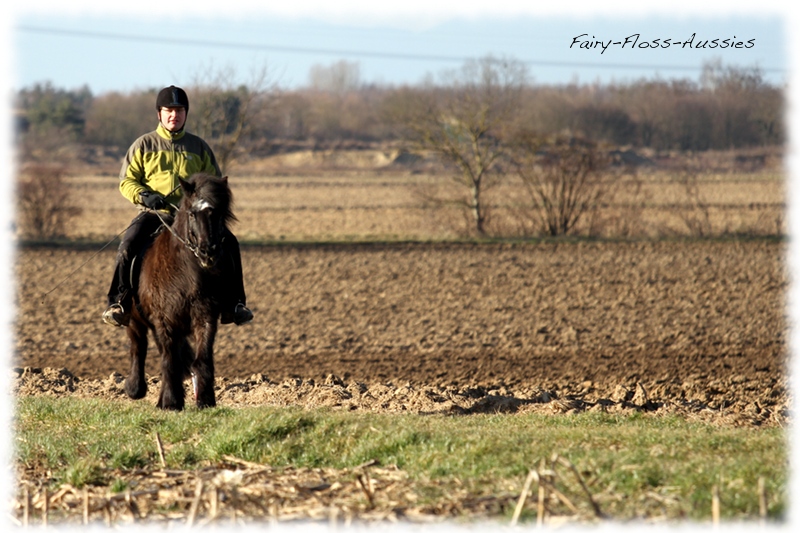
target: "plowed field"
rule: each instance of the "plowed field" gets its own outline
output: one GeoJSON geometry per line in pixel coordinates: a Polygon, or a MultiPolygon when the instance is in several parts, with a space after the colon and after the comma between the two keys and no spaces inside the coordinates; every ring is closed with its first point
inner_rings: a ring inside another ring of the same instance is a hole
{"type": "MultiPolygon", "coordinates": [[[[790,401],[786,373],[787,327],[784,311],[787,278],[783,265],[784,244],[763,240],[729,241],[598,242],[498,244],[359,244],[244,247],[243,255],[248,301],[257,318],[247,326],[221,326],[215,353],[219,403],[233,405],[264,403],[337,406],[348,409],[473,412],[478,411],[628,409],[679,413],[737,425],[771,425],[784,423],[790,401]]],[[[127,372],[128,339],[124,330],[104,325],[100,319],[115,252],[71,248],[20,248],[17,259],[17,312],[14,386],[17,394],[69,394],[123,398],[120,380],[127,372]]],[[[159,360],[152,343],[147,369],[152,381],[148,401],[153,401],[159,360]]]]}

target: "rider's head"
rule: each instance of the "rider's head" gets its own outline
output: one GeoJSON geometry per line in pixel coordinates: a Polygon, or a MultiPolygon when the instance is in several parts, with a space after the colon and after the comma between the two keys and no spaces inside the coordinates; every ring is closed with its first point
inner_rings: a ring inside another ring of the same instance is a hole
{"type": "Polygon", "coordinates": [[[185,91],[178,87],[172,85],[161,90],[158,94],[156,102],[156,107],[160,123],[168,130],[174,133],[180,131],[184,127],[189,107],[189,102],[185,91]]]}

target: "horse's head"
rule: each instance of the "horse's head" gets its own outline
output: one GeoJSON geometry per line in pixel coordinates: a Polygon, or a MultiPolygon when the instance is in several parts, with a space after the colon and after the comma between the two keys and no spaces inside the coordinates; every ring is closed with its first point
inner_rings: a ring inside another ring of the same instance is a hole
{"type": "Polygon", "coordinates": [[[199,173],[194,175],[187,180],[179,180],[183,196],[175,224],[178,228],[185,226],[184,237],[187,245],[197,258],[201,267],[207,269],[214,267],[222,255],[222,243],[228,223],[235,219],[231,211],[232,197],[226,177],[220,178],[212,175],[199,173]]]}

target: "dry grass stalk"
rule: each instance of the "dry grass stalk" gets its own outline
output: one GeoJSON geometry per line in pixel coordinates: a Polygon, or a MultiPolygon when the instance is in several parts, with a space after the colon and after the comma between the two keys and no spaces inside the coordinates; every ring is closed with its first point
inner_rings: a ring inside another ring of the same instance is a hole
{"type": "Polygon", "coordinates": [[[369,467],[374,466],[380,463],[374,459],[358,465],[355,469],[356,471],[360,471],[357,475],[357,480],[368,501],[368,508],[371,510],[375,508],[375,494],[373,484],[369,472],[369,467]]]}
{"type": "Polygon", "coordinates": [[[605,516],[586,485],[583,480],[580,474],[572,463],[563,457],[558,456],[557,461],[571,470],[587,497],[593,509],[594,513],[597,518],[605,518],[605,516]]]}
{"type": "Polygon", "coordinates": [[[153,489],[149,490],[145,490],[128,493],[128,492],[121,494],[116,494],[107,498],[108,503],[112,503],[129,500],[131,498],[139,498],[149,496],[158,495],[159,491],[158,489],[153,489]]]}
{"type": "MultiPolygon", "coordinates": [[[[295,468],[273,469],[252,463],[246,468],[232,472],[229,463],[193,471],[114,472],[116,477],[130,476],[129,489],[123,493],[109,494],[106,487],[89,486],[79,489],[66,484],[50,494],[44,487],[35,492],[25,483],[21,487],[12,517],[19,525],[30,524],[31,512],[42,510],[42,523],[86,525],[100,521],[111,527],[133,522],[150,524],[202,526],[221,520],[232,524],[279,523],[302,520],[338,525],[359,522],[388,522],[402,520],[418,523],[431,523],[447,517],[480,518],[493,517],[516,501],[511,526],[518,525],[532,490],[534,480],[538,483],[537,525],[593,520],[604,516],[577,470],[568,460],[555,455],[552,459],[529,471],[521,494],[517,497],[508,494],[476,498],[460,483],[439,483],[439,490],[449,496],[437,504],[417,504],[416,484],[395,467],[362,469],[295,468]],[[573,473],[564,477],[564,467],[573,473]]],[[[759,484],[759,499],[762,506],[762,516],[766,517],[766,496],[762,480],[759,484]]],[[[719,489],[714,487],[715,525],[719,519],[719,489]]]]}
{"type": "Polygon", "coordinates": [[[231,521],[231,525],[235,527],[237,523],[237,504],[239,499],[238,496],[238,491],[236,486],[232,486],[229,493],[230,497],[231,521]]]}
{"type": "Polygon", "coordinates": [[[83,492],[83,496],[82,519],[82,523],[87,526],[89,522],[89,514],[90,504],[89,491],[85,488],[83,492]]]}
{"type": "Polygon", "coordinates": [[[220,492],[218,488],[214,487],[212,491],[211,500],[210,516],[210,520],[216,520],[220,513],[220,492]]]}
{"type": "Polygon", "coordinates": [[[187,520],[187,527],[190,527],[194,524],[200,504],[201,499],[203,492],[203,483],[202,479],[198,479],[196,484],[194,497],[192,501],[187,520]]]}
{"type": "Polygon", "coordinates": [[[26,483],[23,489],[23,516],[22,523],[23,527],[28,527],[30,518],[30,514],[31,498],[29,486],[26,483]]]}
{"type": "Polygon", "coordinates": [[[720,493],[718,484],[712,487],[712,523],[715,528],[719,526],[720,518],[720,493]]]}
{"type": "Polygon", "coordinates": [[[375,507],[374,494],[372,490],[370,480],[367,473],[363,474],[358,474],[356,478],[360,486],[368,501],[368,509],[374,509],[375,507]]]}
{"type": "Polygon", "coordinates": [[[548,487],[551,492],[565,505],[576,515],[580,512],[577,506],[562,492],[558,490],[555,486],[551,484],[548,487]]]}
{"type": "Polygon", "coordinates": [[[124,495],[124,499],[127,509],[131,516],[132,521],[135,522],[139,519],[139,512],[137,504],[133,501],[130,488],[127,488],[124,495]]]}
{"type": "Polygon", "coordinates": [[[542,527],[544,523],[545,514],[546,510],[545,506],[546,490],[544,483],[540,483],[538,489],[537,519],[537,527],[542,527]]]}
{"type": "Polygon", "coordinates": [[[591,507],[593,517],[602,519],[606,517],[573,464],[564,458],[554,454],[551,459],[551,467],[546,469],[544,460],[541,461],[538,469],[532,469],[529,473],[524,484],[523,489],[518,499],[511,522],[512,527],[517,525],[529,493],[532,482],[536,479],[538,486],[537,513],[537,526],[543,526],[546,517],[548,494],[550,494],[573,513],[573,517],[578,517],[581,513],[579,507],[561,490],[556,486],[556,481],[559,476],[555,467],[559,465],[570,469],[591,507]]]}
{"type": "Polygon", "coordinates": [[[512,527],[516,525],[520,516],[526,499],[530,491],[531,485],[535,478],[538,483],[538,474],[535,469],[531,469],[528,474],[514,512],[511,522],[512,527]]]}
{"type": "Polygon", "coordinates": [[[42,517],[42,521],[43,527],[47,527],[48,523],[50,502],[49,492],[47,488],[48,487],[44,487],[42,491],[43,505],[42,517]]]}
{"type": "Polygon", "coordinates": [[[162,440],[159,433],[156,432],[155,436],[157,448],[159,456],[160,463],[162,468],[166,468],[165,454],[162,440]]]}
{"type": "Polygon", "coordinates": [[[265,469],[269,469],[271,468],[267,465],[252,462],[241,459],[231,455],[223,455],[222,458],[224,460],[231,463],[241,465],[251,469],[256,469],[261,470],[265,469]]]}
{"type": "Polygon", "coordinates": [[[328,525],[330,531],[336,531],[338,523],[338,519],[339,511],[338,507],[332,505],[329,510],[328,525]]]}
{"type": "Polygon", "coordinates": [[[768,512],[768,506],[766,490],[765,481],[764,476],[758,478],[758,488],[759,510],[759,514],[762,525],[766,523],[768,512]]]}
{"type": "Polygon", "coordinates": [[[110,503],[107,499],[102,507],[103,514],[106,527],[112,527],[112,516],[110,507],[110,503]]]}

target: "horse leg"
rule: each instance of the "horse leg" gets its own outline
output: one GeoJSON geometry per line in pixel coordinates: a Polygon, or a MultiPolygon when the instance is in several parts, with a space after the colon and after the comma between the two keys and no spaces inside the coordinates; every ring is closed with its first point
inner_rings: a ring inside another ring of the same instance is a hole
{"type": "Polygon", "coordinates": [[[217,328],[217,320],[204,322],[201,327],[197,327],[194,332],[196,351],[196,356],[191,366],[191,370],[194,387],[196,404],[198,408],[215,407],[216,403],[214,390],[215,370],[214,372],[213,349],[217,328]]]}
{"type": "Polygon", "coordinates": [[[141,399],[146,395],[147,389],[147,384],[145,378],[145,363],[147,352],[147,327],[136,320],[131,320],[127,328],[127,332],[130,342],[130,361],[131,365],[129,374],[124,383],[124,390],[131,399],[141,399]]]}
{"type": "Polygon", "coordinates": [[[181,357],[183,352],[185,340],[181,338],[174,339],[163,330],[157,332],[157,342],[161,356],[161,371],[162,383],[157,407],[166,410],[183,410],[185,405],[185,392],[183,387],[184,367],[181,363],[181,357]]]}

